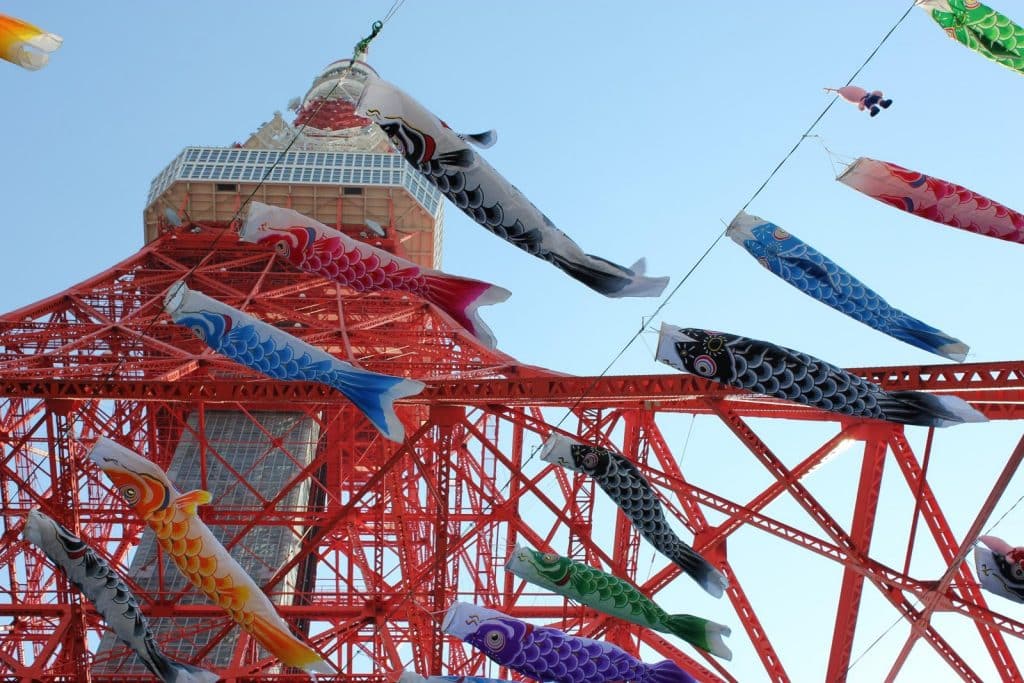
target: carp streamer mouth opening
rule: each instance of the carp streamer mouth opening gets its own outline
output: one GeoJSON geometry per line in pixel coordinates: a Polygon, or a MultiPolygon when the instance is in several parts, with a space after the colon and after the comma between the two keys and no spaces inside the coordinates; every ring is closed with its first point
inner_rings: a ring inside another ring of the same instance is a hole
{"type": "Polygon", "coordinates": [[[464,640],[475,632],[485,617],[474,612],[481,609],[485,612],[490,611],[485,608],[481,608],[474,604],[459,602],[454,602],[444,616],[441,627],[443,632],[464,640]]]}
{"type": "Polygon", "coordinates": [[[457,603],[452,605],[446,613],[442,621],[441,630],[446,633],[451,633],[451,628],[457,616],[457,612],[459,611],[459,605],[457,603]]]}
{"type": "Polygon", "coordinates": [[[174,314],[183,306],[185,297],[189,291],[183,279],[173,284],[165,297],[163,302],[164,310],[169,314],[174,314]]]}
{"type": "MultiPolygon", "coordinates": [[[[563,442],[569,442],[568,439],[559,434],[552,434],[544,443],[538,458],[543,461],[561,465],[565,467],[572,468],[574,464],[571,459],[567,462],[563,454],[556,451],[562,450],[563,442]]],[[[571,443],[565,444],[571,448],[571,443]]]]}
{"type": "Polygon", "coordinates": [[[525,563],[529,562],[527,550],[521,544],[517,543],[512,551],[509,555],[504,566],[505,570],[515,574],[515,568],[521,563],[525,563]]]}

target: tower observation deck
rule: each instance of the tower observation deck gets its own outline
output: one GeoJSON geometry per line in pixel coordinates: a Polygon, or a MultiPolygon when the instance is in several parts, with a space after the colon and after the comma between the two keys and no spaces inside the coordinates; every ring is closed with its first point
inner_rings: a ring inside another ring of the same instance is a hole
{"type": "Polygon", "coordinates": [[[352,105],[371,66],[344,60],[329,65],[316,79],[304,98],[295,105],[297,116],[291,125],[277,112],[242,144],[229,147],[187,147],[152,181],[144,215],[146,243],[157,237],[168,208],[201,223],[223,223],[234,218],[243,201],[255,191],[254,200],[286,207],[381,247],[367,223],[382,226],[389,240],[399,245],[405,257],[427,267],[440,268],[444,207],[441,194],[391,148],[379,127],[354,114],[352,105]]]}

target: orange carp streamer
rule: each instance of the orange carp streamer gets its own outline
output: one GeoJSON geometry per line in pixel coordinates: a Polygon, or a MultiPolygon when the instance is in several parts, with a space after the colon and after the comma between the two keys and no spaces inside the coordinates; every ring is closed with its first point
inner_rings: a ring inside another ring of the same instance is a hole
{"type": "Polygon", "coordinates": [[[196,514],[197,506],[211,501],[211,494],[200,489],[181,494],[162,470],[142,456],[106,438],[99,438],[89,457],[112,481],[123,498],[154,531],[159,544],[193,585],[224,610],[242,627],[283,663],[313,673],[334,673],[330,666],[305,643],[294,636],[269,599],[196,514]]]}
{"type": "Polygon", "coordinates": [[[33,25],[16,18],[0,14],[0,58],[18,65],[29,70],[39,70],[48,63],[50,53],[58,49],[64,40],[57,34],[47,32],[33,25]]]}

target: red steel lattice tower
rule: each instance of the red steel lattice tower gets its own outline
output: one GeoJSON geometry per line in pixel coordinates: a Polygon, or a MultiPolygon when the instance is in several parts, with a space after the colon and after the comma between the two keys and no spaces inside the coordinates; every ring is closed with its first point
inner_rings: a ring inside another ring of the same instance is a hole
{"type": "MultiPolygon", "coordinates": [[[[4,542],[0,547],[0,671],[5,681],[152,681],[129,651],[111,641],[94,610],[19,536],[27,511],[36,505],[84,537],[127,576],[168,655],[213,668],[228,681],[306,681],[304,673],[284,670],[221,612],[183,585],[108,483],[83,457],[89,443],[102,434],[133,446],[183,481],[211,490],[215,499],[200,514],[279,605],[281,614],[342,672],[335,681],[390,682],[396,670],[516,677],[439,634],[440,616],[453,600],[473,601],[657,657],[674,658],[702,681],[733,681],[730,667],[679,642],[543,595],[502,571],[507,552],[518,542],[570,555],[632,579],[656,600],[679,575],[678,568],[651,554],[590,481],[540,463],[532,453],[566,409],[572,414],[562,429],[618,450],[639,464],[662,496],[676,525],[732,582],[717,620],[734,625],[733,640],[747,639],[770,681],[786,681],[794,659],[820,658],[829,682],[846,678],[865,583],[874,588],[960,678],[980,681],[976,663],[928,621],[933,608],[957,613],[973,624],[983,648],[1005,680],[1022,679],[1006,640],[1024,636],[1024,623],[989,610],[969,567],[956,563],[964,538],[956,536],[925,476],[932,437],[918,455],[900,426],[856,420],[746,395],[684,374],[576,378],[521,364],[500,352],[483,349],[433,306],[403,293],[358,294],[291,268],[269,251],[236,240],[231,222],[247,196],[289,207],[429,266],[438,262],[442,200],[332,89],[348,64],[327,67],[298,108],[301,133],[290,149],[284,147],[298,131],[278,116],[235,148],[187,148],[154,182],[146,215],[147,244],[139,252],[83,283],[0,318],[0,480],[4,542]],[[398,406],[408,434],[401,446],[385,440],[337,393],[321,385],[275,382],[217,356],[160,312],[169,285],[185,276],[197,288],[368,369],[426,380],[428,389],[398,406]],[[777,649],[757,610],[758,594],[744,590],[744,574],[729,562],[743,532],[759,534],[843,566],[841,587],[809,598],[835,611],[831,648],[820,653],[777,649]],[[687,415],[705,415],[732,434],[749,470],[769,482],[750,498],[734,500],[692,482],[662,429],[687,415]],[[878,561],[871,548],[885,463],[898,468],[895,486],[918,502],[921,538],[931,540],[951,574],[939,582],[878,561]],[[834,517],[805,484],[807,475],[853,443],[864,451],[849,522],[834,517]],[[827,429],[827,436],[803,459],[781,458],[759,435],[760,425],[780,420],[827,429]],[[811,520],[803,529],[768,514],[768,506],[783,499],[796,504],[811,520]]],[[[1024,361],[974,365],[862,369],[857,372],[889,388],[957,393],[995,421],[1024,417],[1024,361]]]]}

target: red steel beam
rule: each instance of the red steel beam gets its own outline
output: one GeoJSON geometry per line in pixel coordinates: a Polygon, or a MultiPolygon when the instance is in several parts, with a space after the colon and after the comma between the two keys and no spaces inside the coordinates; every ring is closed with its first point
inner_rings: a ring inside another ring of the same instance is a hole
{"type": "MultiPolygon", "coordinates": [[[[1022,437],[1007,462],[996,483],[983,504],[960,546],[949,560],[949,566],[937,583],[935,589],[925,596],[923,608],[915,621],[911,625],[912,631],[896,659],[886,679],[887,683],[894,681],[934,611],[941,601],[942,594],[949,586],[956,574],[961,571],[961,566],[966,556],[1019,466],[1024,459],[1024,437],[1022,437]]],[[[1000,634],[993,634],[1003,647],[993,649],[992,654],[998,672],[1004,681],[1019,681],[1022,677],[1000,634]]],[[[986,638],[986,645],[990,647],[990,640],[986,638]]],[[[982,632],[983,637],[987,634],[982,632]]]]}
{"type": "MultiPolygon", "coordinates": [[[[902,432],[894,432],[890,439],[890,448],[911,490],[918,491],[921,515],[929,528],[944,561],[957,572],[959,578],[958,587],[969,601],[982,607],[987,605],[978,583],[967,565],[962,563],[953,564],[960,546],[937,500],[902,432]]],[[[975,620],[976,627],[997,669],[1010,675],[1016,680],[1023,679],[1002,634],[986,621],[975,620]]]]}
{"type": "MultiPolygon", "coordinates": [[[[722,404],[715,407],[723,421],[748,448],[775,478],[787,483],[786,487],[793,498],[825,531],[836,543],[843,547],[858,561],[867,559],[857,548],[849,534],[817,501],[804,486],[794,479],[791,473],[740,417],[722,404]]],[[[981,680],[960,656],[934,628],[928,625],[922,636],[940,654],[950,667],[973,680],[981,680]]],[[[902,594],[898,596],[890,595],[883,584],[875,584],[906,618],[914,620],[918,612],[902,594]]]]}
{"type": "MultiPolygon", "coordinates": [[[[887,448],[886,438],[891,428],[883,427],[875,430],[865,443],[863,460],[854,511],[851,533],[853,544],[866,558],[869,554],[887,448]]],[[[848,567],[844,571],[839,598],[826,678],[831,683],[841,683],[846,680],[858,618],[864,582],[864,575],[848,567]]]]}
{"type": "MultiPolygon", "coordinates": [[[[6,405],[12,465],[0,472],[7,482],[21,481],[27,489],[48,477],[48,502],[76,503],[69,517],[111,536],[116,525],[133,520],[111,506],[113,496],[79,468],[68,415],[87,434],[118,433],[149,442],[151,453],[170,454],[180,434],[152,417],[170,404],[178,421],[195,406],[250,410],[302,406],[307,414],[336,413],[343,397],[320,385],[267,381],[206,351],[186,332],[157,319],[161,291],[195,266],[196,281],[239,302],[247,301],[272,318],[301,320],[306,338],[384,372],[389,367],[417,377],[443,378],[459,372],[460,381],[434,380],[423,394],[405,401],[401,412],[422,422],[426,406],[475,414],[452,421],[433,419],[393,456],[354,437],[343,464],[323,453],[285,488],[307,479],[315,486],[320,465],[334,472],[324,511],[276,511],[271,499],[262,510],[206,509],[203,519],[218,524],[314,526],[299,555],[316,554],[326,572],[337,572],[335,587],[280,611],[293,622],[315,620],[330,624],[314,641],[341,661],[361,651],[397,663],[398,644],[437,643],[425,632],[435,619],[400,619],[413,610],[410,599],[438,603],[463,585],[488,600],[500,593],[503,609],[520,618],[565,619],[566,604],[515,607],[515,582],[504,580],[505,592],[489,574],[503,550],[486,539],[522,537],[540,546],[546,533],[529,528],[518,512],[535,501],[550,509],[556,521],[547,539],[566,532],[589,559],[629,568],[636,541],[622,525],[610,557],[589,538],[592,506],[588,492],[568,485],[568,477],[545,468],[533,478],[522,474],[524,434],[547,434],[540,408],[573,406],[587,431],[608,442],[625,426],[633,457],[645,462],[652,451],[662,471],[651,478],[679,501],[684,523],[697,533],[695,543],[734,581],[729,595],[772,681],[789,680],[728,561],[722,530],[708,527],[702,506],[724,512],[730,525],[756,527],[843,564],[847,596],[837,611],[835,639],[851,642],[859,587],[867,577],[909,622],[922,622],[926,638],[955,671],[973,681],[978,678],[908,599],[927,596],[931,587],[868,558],[871,524],[879,483],[876,458],[867,453],[850,533],[825,514],[813,515],[833,541],[813,537],[762,515],[758,499],[744,507],[688,485],[654,421],[656,413],[719,413],[776,477],[778,493],[788,490],[813,507],[821,507],[798,481],[818,459],[788,471],[740,418],[754,416],[837,423],[871,432],[892,428],[877,422],[857,421],[776,400],[760,398],[682,374],[623,377],[565,377],[474,346],[421,302],[402,304],[389,296],[353,297],[288,268],[268,254],[230,239],[210,249],[222,232],[205,228],[198,235],[175,230],[98,277],[0,319],[0,395],[15,398],[6,405]],[[425,497],[411,489],[396,498],[399,478],[416,472],[433,488],[426,501],[439,500],[437,485],[450,475],[453,487],[443,522],[420,506],[425,497]],[[20,398],[43,399],[44,437],[27,438],[20,398]],[[449,557],[439,558],[400,531],[407,527],[444,535],[449,557]],[[402,558],[402,577],[388,579],[379,557],[383,545],[402,558]],[[565,499],[546,495],[539,486],[544,477],[558,481],[565,499]],[[504,422],[516,432],[511,450],[496,429],[504,422]],[[372,631],[386,628],[396,633],[378,648],[372,631]],[[509,484],[486,480],[488,471],[507,472],[509,484]],[[30,449],[46,446],[50,458],[36,461],[30,449]],[[427,471],[441,462],[451,466],[446,476],[427,471]],[[362,479],[345,479],[357,463],[362,479]],[[362,581],[372,601],[355,592],[362,581]],[[432,433],[449,421],[447,437],[432,433]],[[397,513],[381,500],[408,507],[397,513]],[[377,548],[365,558],[362,547],[377,548]]],[[[855,371],[890,389],[919,389],[962,395],[992,419],[1024,418],[1024,361],[959,365],[859,369],[855,371]]],[[[943,590],[936,600],[992,630],[1022,637],[1024,625],[987,610],[976,586],[943,590]]],[[[305,681],[304,675],[270,673],[274,660],[260,659],[244,638],[225,680],[305,681]]],[[[922,489],[923,514],[939,540],[951,537],[929,488],[922,489]]],[[[614,633],[623,644],[635,645],[635,630],[583,615],[579,623],[591,631],[614,633]]],[[[67,631],[54,641],[63,644],[60,662],[42,673],[49,677],[84,660],[67,631]]],[[[47,599],[67,600],[69,591],[33,563],[28,583],[45,583],[47,599]]],[[[216,606],[175,604],[172,613],[214,619],[222,614],[216,606]]],[[[119,563],[138,535],[125,530],[123,538],[107,538],[119,563]]],[[[679,569],[669,566],[646,583],[645,590],[658,591],[679,569]]],[[[146,612],[163,617],[172,604],[141,595],[146,612]]],[[[74,629],[97,633],[97,615],[87,610],[74,629]]],[[[31,499],[21,492],[4,507],[16,517],[31,499]]],[[[481,661],[448,647],[447,665],[481,661]]],[[[383,683],[381,675],[346,674],[344,681],[383,683]]],[[[675,659],[677,649],[654,638],[643,641],[675,659]]],[[[901,465],[911,484],[913,464],[904,448],[901,465]]],[[[37,605],[0,606],[4,610],[45,609],[37,605]]],[[[700,676],[717,681],[715,673],[702,669],[700,676]]],[[[901,434],[890,442],[895,454],[901,434]]],[[[95,680],[134,680],[123,676],[95,680]]]]}
{"type": "MultiPolygon", "coordinates": [[[[480,407],[497,404],[513,407],[582,407],[593,406],[655,409],[662,412],[677,411],[698,414],[713,414],[707,403],[708,399],[726,400],[734,411],[741,415],[819,421],[843,421],[849,418],[778,400],[753,396],[725,387],[710,385],[705,381],[690,375],[655,375],[643,376],[602,377],[594,385],[593,378],[544,377],[432,381],[423,393],[400,401],[399,405],[454,405],[480,407]],[[592,393],[582,398],[575,392],[592,384],[592,393]]],[[[61,398],[72,400],[102,399],[191,402],[201,400],[213,403],[243,403],[256,407],[266,404],[316,404],[335,403],[342,399],[338,393],[324,385],[302,382],[281,382],[251,377],[239,369],[236,377],[220,379],[208,377],[183,376],[173,381],[36,378],[18,379],[6,370],[0,378],[0,397],[61,398]]],[[[957,392],[991,420],[1024,419],[1024,390],[1006,391],[981,387],[957,392]]],[[[159,373],[180,368],[180,362],[172,366],[160,365],[159,373]]]]}
{"type": "MultiPolygon", "coordinates": [[[[730,582],[726,593],[757,653],[770,680],[780,683],[790,681],[785,668],[738,577],[726,560],[724,537],[715,537],[721,527],[711,527],[698,502],[694,489],[685,479],[676,458],[672,454],[655,424],[653,412],[644,411],[646,435],[654,451],[661,469],[659,482],[678,497],[689,518],[689,523],[695,535],[693,546],[718,567],[730,582]]],[[[645,593],[652,596],[666,584],[662,583],[657,587],[644,586],[645,593]]]]}

